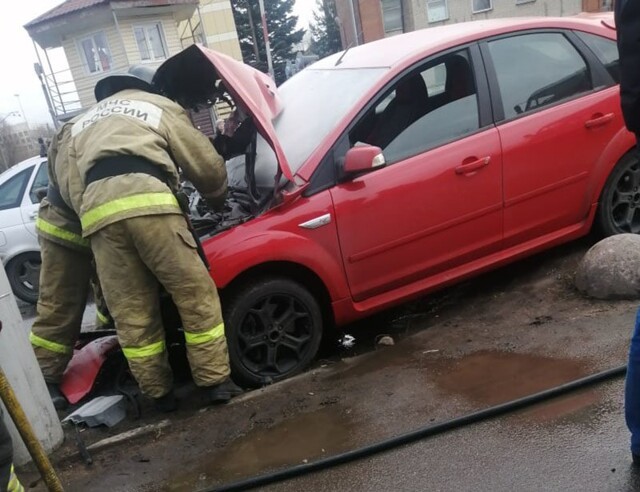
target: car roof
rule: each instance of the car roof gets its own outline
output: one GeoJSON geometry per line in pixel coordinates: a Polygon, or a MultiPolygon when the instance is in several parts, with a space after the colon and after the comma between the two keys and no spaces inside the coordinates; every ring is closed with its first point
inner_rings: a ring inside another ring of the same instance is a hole
{"type": "Polygon", "coordinates": [[[46,160],[46,157],[34,156],[18,163],[11,167],[7,170],[0,174],[0,182],[3,182],[27,168],[33,165],[46,160]]]}
{"type": "Polygon", "coordinates": [[[602,34],[614,28],[613,12],[593,14],[580,14],[568,17],[542,17],[510,18],[465,22],[423,29],[371,42],[349,49],[336,67],[336,63],[345,52],[341,52],[323,59],[307,68],[315,69],[389,68],[429,52],[434,53],[462,44],[484,38],[516,31],[532,29],[549,28],[584,30],[602,34]]]}

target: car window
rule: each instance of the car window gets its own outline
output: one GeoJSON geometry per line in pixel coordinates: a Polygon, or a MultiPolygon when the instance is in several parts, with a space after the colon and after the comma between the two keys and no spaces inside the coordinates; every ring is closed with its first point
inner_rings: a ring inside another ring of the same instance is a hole
{"type": "Polygon", "coordinates": [[[351,145],[362,143],[378,146],[382,149],[388,165],[421,153],[479,129],[479,113],[475,80],[471,62],[467,50],[461,50],[443,56],[429,62],[422,69],[411,72],[378,97],[378,102],[354,127],[349,136],[351,145]]]}
{"type": "Polygon", "coordinates": [[[36,195],[36,193],[39,189],[48,187],[48,169],[45,160],[40,166],[37,173],[30,190],[30,199],[34,204],[39,202],[38,197],[36,195]]]}
{"type": "Polygon", "coordinates": [[[616,83],[620,83],[619,64],[619,56],[616,42],[610,39],[590,33],[580,32],[575,32],[587,45],[605,67],[616,83]]]}
{"type": "Polygon", "coordinates": [[[477,130],[479,118],[477,100],[475,95],[471,95],[445,105],[427,114],[412,124],[388,145],[384,150],[385,160],[389,163],[397,162],[444,143],[460,138],[477,130]]]}
{"type": "Polygon", "coordinates": [[[20,205],[27,184],[33,170],[33,166],[22,171],[10,178],[0,186],[0,210],[4,210],[16,207],[20,205]]]}
{"type": "Polygon", "coordinates": [[[488,45],[495,69],[506,120],[524,113],[538,109],[589,91],[593,88],[588,66],[580,54],[564,35],[559,33],[542,33],[521,35],[490,41],[488,45]]]}

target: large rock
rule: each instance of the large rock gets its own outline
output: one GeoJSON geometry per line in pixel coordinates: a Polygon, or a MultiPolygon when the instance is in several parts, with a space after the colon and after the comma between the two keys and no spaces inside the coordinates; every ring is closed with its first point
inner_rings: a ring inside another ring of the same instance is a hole
{"type": "Polygon", "coordinates": [[[586,254],[578,268],[575,280],[576,286],[583,294],[600,299],[640,299],[640,235],[630,234],[621,234],[604,239],[592,247],[586,254]]]}

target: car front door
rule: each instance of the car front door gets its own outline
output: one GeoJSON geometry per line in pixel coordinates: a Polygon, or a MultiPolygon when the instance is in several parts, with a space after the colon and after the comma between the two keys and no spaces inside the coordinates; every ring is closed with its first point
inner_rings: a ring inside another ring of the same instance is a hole
{"type": "Polygon", "coordinates": [[[37,238],[37,233],[35,228],[39,207],[38,191],[47,188],[48,184],[48,174],[46,160],[35,165],[36,170],[32,179],[25,191],[22,203],[20,209],[23,222],[29,233],[37,238]]]}
{"type": "Polygon", "coordinates": [[[343,181],[331,190],[345,269],[353,298],[359,302],[401,287],[413,289],[421,279],[420,290],[425,288],[424,282],[442,283],[445,279],[445,273],[499,249],[502,236],[502,169],[499,135],[486,111],[488,104],[487,86],[478,53],[473,46],[434,59],[406,74],[389,89],[383,91],[349,132],[349,145],[365,143],[382,147],[387,167],[343,181]]]}
{"type": "Polygon", "coordinates": [[[581,44],[572,32],[525,32],[486,41],[481,45],[487,66],[502,149],[504,172],[504,247],[508,248],[568,228],[577,226],[587,219],[591,204],[587,191],[589,174],[620,126],[620,117],[616,101],[617,93],[603,66],[587,51],[576,48],[581,44]]]}

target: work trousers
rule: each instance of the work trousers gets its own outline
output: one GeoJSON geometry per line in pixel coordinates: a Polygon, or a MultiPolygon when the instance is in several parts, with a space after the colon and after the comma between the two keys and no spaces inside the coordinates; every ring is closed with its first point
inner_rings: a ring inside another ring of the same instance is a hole
{"type": "Polygon", "coordinates": [[[31,342],[46,382],[59,384],[65,369],[73,353],[73,348],[78,338],[81,328],[83,315],[87,300],[92,272],[91,255],[89,250],[85,253],[39,236],[42,261],[40,277],[40,287],[36,318],[31,330],[31,342]]]}
{"type": "Polygon", "coordinates": [[[160,314],[159,299],[160,283],[171,296],[182,319],[187,347],[187,354],[195,384],[204,387],[216,385],[226,379],[230,373],[227,348],[219,299],[216,287],[207,270],[197,253],[197,247],[183,216],[176,214],[162,214],[129,218],[108,225],[91,235],[91,243],[103,292],[116,326],[118,337],[129,366],[143,393],[152,398],[162,397],[172,389],[173,379],[165,344],[165,335],[160,314]]]}
{"type": "Polygon", "coordinates": [[[631,434],[631,452],[640,456],[640,308],[636,315],[636,320],[629,351],[628,366],[625,385],[625,412],[626,422],[631,434]]]}

